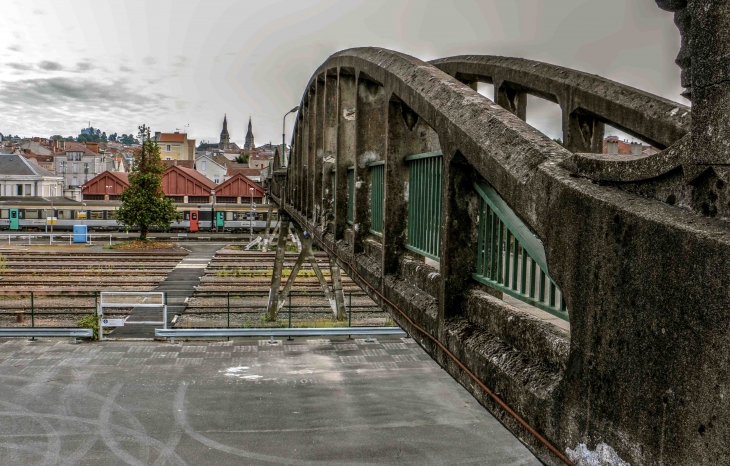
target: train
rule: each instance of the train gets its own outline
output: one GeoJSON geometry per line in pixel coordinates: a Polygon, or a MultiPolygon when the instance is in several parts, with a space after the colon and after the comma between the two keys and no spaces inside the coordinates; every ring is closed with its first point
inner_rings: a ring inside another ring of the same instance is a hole
{"type": "MultiPolygon", "coordinates": [[[[120,201],[88,201],[78,202],[67,199],[31,198],[0,198],[0,230],[19,231],[46,231],[51,229],[51,222],[53,231],[71,231],[74,225],[87,225],[90,231],[117,231],[126,230],[125,226],[118,223],[116,213],[121,205],[120,201]]],[[[183,232],[213,231],[238,233],[259,232],[265,230],[269,212],[269,204],[264,204],[252,206],[248,204],[175,204],[182,219],[172,223],[169,230],[183,232]]],[[[275,228],[278,218],[278,212],[275,205],[272,210],[271,228],[275,228]]],[[[135,227],[128,230],[134,231],[135,227]]]]}

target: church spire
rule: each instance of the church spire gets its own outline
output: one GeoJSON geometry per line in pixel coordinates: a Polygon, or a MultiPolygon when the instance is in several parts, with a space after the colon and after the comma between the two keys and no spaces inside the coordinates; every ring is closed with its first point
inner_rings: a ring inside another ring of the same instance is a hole
{"type": "Polygon", "coordinates": [[[229,141],[230,139],[227,127],[227,115],[224,114],[224,118],[222,131],[220,136],[219,149],[229,149],[230,147],[229,141]]]}
{"type": "Polygon", "coordinates": [[[252,128],[252,124],[251,117],[249,117],[248,129],[246,134],[244,146],[244,150],[251,150],[255,149],[254,137],[253,135],[252,128]]]}

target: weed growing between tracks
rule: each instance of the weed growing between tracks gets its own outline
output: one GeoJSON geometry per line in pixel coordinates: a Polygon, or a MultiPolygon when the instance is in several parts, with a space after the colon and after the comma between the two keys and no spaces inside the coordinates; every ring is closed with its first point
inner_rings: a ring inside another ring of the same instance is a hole
{"type": "Polygon", "coordinates": [[[146,240],[137,240],[132,240],[103,246],[104,249],[127,250],[145,250],[164,249],[173,248],[177,246],[175,243],[146,240]]]}

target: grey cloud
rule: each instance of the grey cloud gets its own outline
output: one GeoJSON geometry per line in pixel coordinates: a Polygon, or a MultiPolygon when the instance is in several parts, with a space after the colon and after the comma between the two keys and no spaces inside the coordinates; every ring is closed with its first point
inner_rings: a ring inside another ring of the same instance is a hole
{"type": "Polygon", "coordinates": [[[81,72],[90,71],[93,67],[93,66],[90,62],[86,61],[82,61],[84,62],[79,62],[76,67],[76,71],[81,72]]]}
{"type": "Polygon", "coordinates": [[[157,63],[157,61],[154,57],[148,56],[143,59],[143,63],[148,66],[153,65],[157,63]]]}
{"type": "Polygon", "coordinates": [[[57,77],[45,79],[30,79],[11,82],[6,82],[0,90],[0,103],[8,105],[22,104],[27,107],[72,107],[76,109],[91,112],[101,109],[139,111],[151,106],[163,107],[167,105],[168,96],[159,93],[152,96],[144,95],[134,90],[126,80],[118,79],[112,82],[98,82],[91,80],[82,80],[57,77]]]}
{"type": "Polygon", "coordinates": [[[61,64],[57,62],[50,61],[44,60],[45,61],[41,61],[38,65],[38,68],[45,71],[55,71],[62,70],[63,68],[61,64]]]}
{"type": "Polygon", "coordinates": [[[22,52],[23,48],[19,45],[18,44],[14,44],[10,46],[9,45],[8,50],[16,52],[22,52]]]}
{"type": "Polygon", "coordinates": [[[122,65],[119,67],[119,71],[126,72],[133,72],[133,69],[129,67],[122,65]]]}
{"type": "Polygon", "coordinates": [[[32,65],[21,63],[8,63],[7,66],[15,70],[24,71],[29,71],[33,69],[32,65]]]}

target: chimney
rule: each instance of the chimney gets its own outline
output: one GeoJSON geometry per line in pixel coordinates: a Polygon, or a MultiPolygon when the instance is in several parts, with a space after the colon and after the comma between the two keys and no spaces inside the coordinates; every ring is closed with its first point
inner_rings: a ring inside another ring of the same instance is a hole
{"type": "Polygon", "coordinates": [[[159,141],[161,137],[161,132],[155,132],[154,139],[154,141],[159,142],[159,141]]]}
{"type": "Polygon", "coordinates": [[[608,141],[607,142],[607,153],[609,154],[616,155],[619,153],[618,150],[618,141],[616,140],[610,140],[608,141]]]}
{"type": "Polygon", "coordinates": [[[642,153],[642,144],[637,142],[632,142],[631,145],[630,149],[631,151],[631,155],[641,155],[642,153]]]}
{"type": "Polygon", "coordinates": [[[99,153],[99,144],[96,142],[86,142],[86,147],[90,150],[96,153],[99,153]]]}

